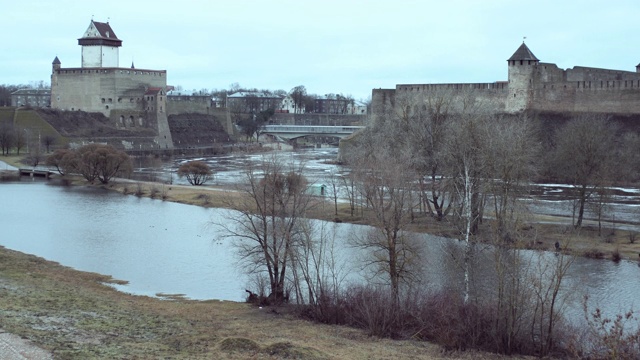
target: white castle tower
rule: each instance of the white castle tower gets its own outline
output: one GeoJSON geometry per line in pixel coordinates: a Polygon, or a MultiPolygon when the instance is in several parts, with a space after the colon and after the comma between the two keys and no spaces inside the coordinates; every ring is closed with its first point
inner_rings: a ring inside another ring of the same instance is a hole
{"type": "Polygon", "coordinates": [[[82,68],[115,68],[119,67],[119,48],[122,44],[122,40],[118,39],[107,21],[107,23],[96,22],[92,20],[89,26],[82,38],[78,39],[78,44],[82,46],[82,68]]]}

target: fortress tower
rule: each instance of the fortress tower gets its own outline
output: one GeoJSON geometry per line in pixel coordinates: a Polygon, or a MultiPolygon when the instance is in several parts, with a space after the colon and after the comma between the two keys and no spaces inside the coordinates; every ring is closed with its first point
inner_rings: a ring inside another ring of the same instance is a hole
{"type": "Polygon", "coordinates": [[[78,44],[82,46],[82,68],[119,67],[119,48],[122,44],[122,40],[119,40],[107,21],[107,23],[96,22],[92,20],[82,38],[78,39],[78,44]]]}
{"type": "Polygon", "coordinates": [[[535,70],[539,63],[539,59],[531,52],[524,42],[508,60],[508,88],[509,92],[506,100],[506,112],[518,112],[530,108],[533,99],[534,79],[535,70]]]}

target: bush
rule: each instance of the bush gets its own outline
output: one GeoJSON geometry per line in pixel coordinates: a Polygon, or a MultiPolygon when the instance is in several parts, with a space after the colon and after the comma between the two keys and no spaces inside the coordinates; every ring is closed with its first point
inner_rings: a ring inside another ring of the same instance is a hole
{"type": "Polygon", "coordinates": [[[213,177],[212,172],[209,167],[205,162],[199,161],[191,161],[181,165],[178,169],[177,173],[180,178],[186,177],[189,183],[195,186],[204,184],[208,181],[213,177]]]}
{"type": "MultiPolygon", "coordinates": [[[[444,291],[432,294],[416,293],[406,293],[399,299],[394,298],[390,289],[383,287],[355,286],[315,304],[302,307],[300,316],[324,323],[341,324],[363,329],[371,335],[399,339],[408,339],[432,341],[449,350],[460,350],[475,349],[505,354],[539,355],[540,341],[527,330],[533,331],[535,320],[531,313],[525,312],[516,320],[515,327],[510,329],[502,325],[497,305],[491,302],[472,302],[465,304],[460,294],[444,291]]],[[[568,342],[566,334],[575,333],[574,328],[563,331],[554,332],[554,346],[549,350],[556,353],[566,352],[562,346],[568,342]]]]}
{"type": "Polygon", "coordinates": [[[621,261],[622,257],[618,248],[615,248],[611,253],[611,260],[617,263],[621,261]]]}
{"type": "Polygon", "coordinates": [[[48,165],[55,166],[61,174],[71,172],[80,174],[88,181],[92,183],[97,179],[103,184],[107,184],[112,178],[118,175],[128,175],[132,170],[132,165],[130,157],[124,152],[116,149],[111,146],[102,144],[88,144],[76,150],[60,150],[48,157],[46,161],[48,165]]]}

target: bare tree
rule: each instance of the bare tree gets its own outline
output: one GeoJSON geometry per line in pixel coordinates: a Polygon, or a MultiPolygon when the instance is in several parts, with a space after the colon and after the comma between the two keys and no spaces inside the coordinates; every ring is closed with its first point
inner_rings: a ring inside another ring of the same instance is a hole
{"type": "Polygon", "coordinates": [[[56,141],[57,140],[55,136],[51,135],[44,135],[42,138],[42,143],[45,147],[47,153],[49,153],[52,146],[55,145],[56,141]]]}
{"type": "Polygon", "coordinates": [[[9,155],[10,151],[13,146],[14,142],[14,132],[11,126],[5,124],[0,126],[0,147],[2,150],[2,155],[9,155]]]}
{"type": "Polygon", "coordinates": [[[514,117],[503,118],[499,116],[488,122],[487,138],[482,150],[482,155],[485,159],[486,191],[491,194],[493,205],[493,211],[496,221],[496,231],[503,241],[515,241],[511,237],[517,226],[521,224],[526,213],[522,208],[524,206],[521,198],[528,195],[528,186],[537,171],[540,154],[540,149],[536,129],[526,115],[521,115],[514,117]]]}
{"type": "Polygon", "coordinates": [[[301,223],[302,235],[292,250],[292,260],[294,265],[292,270],[297,303],[307,303],[312,305],[315,312],[316,318],[327,320],[331,315],[329,308],[336,305],[341,286],[348,272],[346,261],[339,256],[340,248],[336,241],[336,224],[325,222],[320,222],[304,219],[301,223]]]}
{"type": "Polygon", "coordinates": [[[302,84],[293,88],[289,93],[294,103],[295,110],[294,113],[299,114],[304,112],[305,106],[305,98],[307,95],[307,90],[302,84]]]}
{"type": "Polygon", "coordinates": [[[577,217],[574,224],[576,228],[582,225],[586,203],[598,187],[608,183],[611,179],[617,161],[616,159],[618,143],[616,137],[618,130],[618,126],[610,121],[605,117],[593,115],[584,115],[568,121],[556,134],[550,172],[556,176],[560,181],[565,181],[574,187],[576,199],[577,217]]]}
{"type": "Polygon", "coordinates": [[[73,151],[68,149],[58,149],[52,154],[47,157],[45,162],[47,166],[51,166],[55,167],[59,174],[64,175],[65,173],[64,169],[65,163],[69,159],[64,159],[68,156],[73,156],[73,151]]]}
{"type": "Polygon", "coordinates": [[[20,155],[20,150],[26,146],[27,146],[27,144],[28,140],[24,131],[24,129],[14,129],[13,133],[14,135],[14,139],[13,144],[16,150],[17,155],[20,155]]]}
{"type": "Polygon", "coordinates": [[[367,215],[373,228],[364,235],[354,240],[355,244],[359,247],[373,251],[371,256],[366,259],[367,265],[373,265],[378,274],[387,274],[394,298],[399,299],[401,284],[410,285],[414,283],[417,278],[422,252],[421,244],[407,228],[411,222],[412,196],[411,180],[415,178],[413,172],[407,168],[403,161],[389,156],[385,149],[380,149],[380,151],[361,160],[354,170],[360,192],[368,207],[367,215]]]}
{"type": "Polygon", "coordinates": [[[268,297],[270,302],[279,303],[287,299],[286,288],[286,281],[291,258],[294,248],[304,235],[301,223],[309,204],[310,197],[306,193],[306,181],[302,174],[303,166],[283,165],[275,157],[265,158],[259,166],[248,168],[245,173],[246,185],[239,188],[242,196],[234,196],[226,200],[228,206],[236,211],[231,213],[221,225],[225,230],[225,236],[235,237],[238,252],[248,273],[259,274],[268,273],[270,293],[268,297]]]}

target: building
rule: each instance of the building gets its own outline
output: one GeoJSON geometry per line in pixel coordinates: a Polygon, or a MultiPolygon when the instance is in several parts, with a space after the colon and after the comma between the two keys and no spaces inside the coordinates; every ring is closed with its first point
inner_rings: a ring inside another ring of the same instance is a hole
{"type": "Polygon", "coordinates": [[[613,70],[578,66],[568,69],[560,69],[556,64],[541,62],[523,42],[507,61],[508,81],[498,81],[487,83],[413,84],[399,84],[393,89],[373,89],[372,94],[372,114],[374,118],[388,113],[389,109],[399,106],[416,105],[437,94],[445,93],[453,98],[453,104],[460,105],[471,99],[485,111],[496,113],[508,113],[513,114],[525,111],[565,113],[583,112],[617,114],[640,114],[640,65],[636,66],[635,71],[613,70]]]}
{"type": "Polygon", "coordinates": [[[227,96],[227,106],[232,112],[243,113],[253,113],[255,114],[270,109],[277,111],[283,109],[283,101],[285,97],[264,92],[237,92],[227,96]]]}
{"type": "Polygon", "coordinates": [[[329,94],[324,96],[314,99],[314,110],[316,113],[327,114],[339,114],[341,115],[352,114],[354,104],[354,100],[341,95],[329,94]]]}
{"type": "Polygon", "coordinates": [[[122,40],[118,38],[108,22],[104,23],[91,20],[88,28],[77,42],[81,47],[81,67],[63,68],[60,60],[56,56],[52,64],[51,87],[51,108],[69,111],[101,112],[118,126],[124,128],[138,126],[153,128],[158,134],[155,140],[158,148],[166,149],[173,148],[173,144],[167,118],[166,93],[167,85],[166,81],[167,75],[166,70],[138,69],[132,63],[131,67],[119,67],[119,49],[122,45],[122,40]]]}
{"type": "Polygon", "coordinates": [[[22,106],[37,107],[41,108],[50,106],[51,94],[50,89],[21,89],[11,93],[11,106],[18,107],[22,106]]]}

